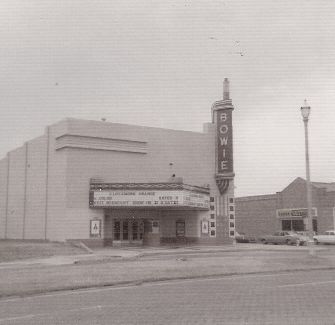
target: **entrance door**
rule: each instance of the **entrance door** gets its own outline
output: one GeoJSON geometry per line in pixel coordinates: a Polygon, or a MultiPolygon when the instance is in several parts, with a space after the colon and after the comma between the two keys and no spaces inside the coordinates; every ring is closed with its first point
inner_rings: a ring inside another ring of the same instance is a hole
{"type": "Polygon", "coordinates": [[[119,220],[114,220],[113,235],[113,242],[114,240],[116,241],[120,241],[121,239],[121,221],[119,220]]]}
{"type": "Polygon", "coordinates": [[[116,243],[123,244],[131,243],[138,244],[142,244],[143,236],[143,219],[114,219],[113,222],[114,223],[113,230],[113,244],[118,244],[116,243]]]}
{"type": "Polygon", "coordinates": [[[132,232],[131,233],[131,240],[134,241],[141,241],[143,240],[143,236],[144,228],[143,221],[141,220],[132,220],[131,223],[132,232]]]}
{"type": "Polygon", "coordinates": [[[129,235],[129,220],[123,220],[122,223],[122,239],[120,239],[124,241],[128,241],[130,240],[129,235]]]}
{"type": "Polygon", "coordinates": [[[186,242],[185,233],[185,221],[183,220],[177,220],[176,223],[176,241],[181,243],[185,243],[186,242]]]}

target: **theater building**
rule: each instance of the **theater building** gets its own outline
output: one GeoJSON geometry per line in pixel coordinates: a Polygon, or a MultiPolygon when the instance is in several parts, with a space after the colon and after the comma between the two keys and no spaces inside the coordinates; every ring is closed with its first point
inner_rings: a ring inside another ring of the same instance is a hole
{"type": "Polygon", "coordinates": [[[38,239],[54,241],[78,240],[90,246],[113,245],[157,245],[167,243],[194,243],[213,244],[231,242],[235,234],[235,219],[232,116],[233,108],[229,93],[229,82],[225,78],[223,99],[213,103],[211,111],[213,121],[204,124],[203,132],[192,132],[112,123],[104,121],[89,121],[69,118],[47,127],[43,135],[27,142],[22,146],[10,152],[0,162],[0,239],[38,239]]]}
{"type": "MultiPolygon", "coordinates": [[[[303,178],[298,177],[283,190],[274,194],[253,196],[241,197],[236,198],[236,231],[243,232],[257,237],[266,234],[270,234],[276,231],[285,230],[302,231],[306,231],[307,215],[307,199],[306,182],[303,178]]],[[[322,233],[327,230],[335,228],[335,183],[311,182],[312,202],[313,229],[315,232],[322,233]]]]}

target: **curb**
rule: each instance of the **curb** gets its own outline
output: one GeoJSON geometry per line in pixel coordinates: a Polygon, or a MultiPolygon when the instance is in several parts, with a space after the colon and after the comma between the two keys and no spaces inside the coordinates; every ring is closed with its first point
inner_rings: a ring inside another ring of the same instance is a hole
{"type": "MultiPolygon", "coordinates": [[[[256,252],[254,251],[260,252],[258,251],[267,252],[284,252],[282,251],[289,252],[304,252],[308,253],[308,249],[302,249],[297,247],[297,248],[293,247],[292,249],[279,249],[281,248],[275,249],[266,249],[258,248],[246,249],[236,248],[217,250],[208,250],[190,251],[186,251],[164,252],[160,252],[140,253],[136,256],[142,257],[149,256],[158,256],[156,255],[162,256],[167,255],[165,256],[174,255],[189,254],[210,253],[214,253],[235,252],[250,252],[248,251],[256,252]]],[[[328,249],[322,248],[316,250],[319,251],[323,251],[328,249]]]]}
{"type": "MultiPolygon", "coordinates": [[[[75,259],[72,264],[67,264],[70,265],[74,264],[79,265],[95,263],[109,263],[122,262],[135,261],[142,258],[173,256],[193,255],[206,254],[226,253],[245,252],[251,251],[254,252],[305,252],[308,254],[308,250],[302,250],[298,248],[293,248],[289,250],[285,249],[274,249],[276,250],[258,248],[245,250],[246,249],[238,249],[230,248],[232,249],[212,250],[186,251],[147,252],[141,252],[137,254],[132,256],[110,255],[97,255],[93,254],[91,258],[75,259]]],[[[320,249],[317,251],[321,251],[325,249],[320,249]]]]}

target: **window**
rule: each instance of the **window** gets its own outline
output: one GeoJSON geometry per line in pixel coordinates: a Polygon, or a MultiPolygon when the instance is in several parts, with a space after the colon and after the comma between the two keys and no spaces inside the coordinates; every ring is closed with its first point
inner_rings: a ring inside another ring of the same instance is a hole
{"type": "Polygon", "coordinates": [[[211,227],[215,227],[215,222],[211,222],[211,227]]]}
{"type": "Polygon", "coordinates": [[[214,210],[214,206],[211,205],[210,208],[210,210],[214,210]]]}
{"type": "Polygon", "coordinates": [[[229,203],[234,203],[234,198],[229,198],[229,203]]]}
{"type": "Polygon", "coordinates": [[[210,197],[210,202],[214,202],[214,197],[210,197]]]}
{"type": "Polygon", "coordinates": [[[234,214],[230,214],[230,219],[234,219],[234,214]]]}
{"type": "Polygon", "coordinates": [[[210,234],[212,235],[210,236],[215,236],[215,230],[211,230],[210,234]]]}
{"type": "Polygon", "coordinates": [[[230,222],[230,227],[234,227],[234,225],[235,227],[234,222],[230,222]]]}
{"type": "Polygon", "coordinates": [[[215,219],[215,214],[213,213],[211,213],[210,216],[211,219],[215,219]]]}
{"type": "Polygon", "coordinates": [[[234,236],[235,234],[234,230],[232,230],[229,232],[230,236],[234,236]]]}
{"type": "Polygon", "coordinates": [[[234,207],[233,206],[229,206],[229,210],[232,211],[234,211],[234,207]]]}
{"type": "Polygon", "coordinates": [[[282,230],[291,230],[291,220],[282,220],[282,230]]]}

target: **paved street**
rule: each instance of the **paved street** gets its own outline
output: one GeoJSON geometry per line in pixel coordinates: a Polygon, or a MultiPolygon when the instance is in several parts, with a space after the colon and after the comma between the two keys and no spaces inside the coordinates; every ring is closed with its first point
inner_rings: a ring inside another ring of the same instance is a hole
{"type": "Polygon", "coordinates": [[[192,280],[181,280],[125,287],[103,288],[79,291],[52,293],[44,295],[0,300],[0,324],[115,324],[331,324],[335,324],[334,306],[335,302],[335,273],[332,269],[319,271],[296,272],[262,275],[241,275],[216,278],[192,280]]]}

